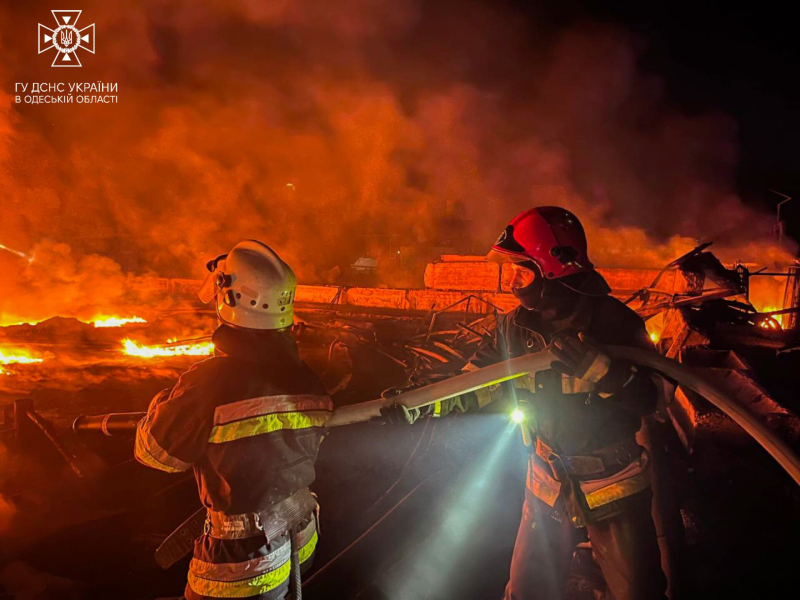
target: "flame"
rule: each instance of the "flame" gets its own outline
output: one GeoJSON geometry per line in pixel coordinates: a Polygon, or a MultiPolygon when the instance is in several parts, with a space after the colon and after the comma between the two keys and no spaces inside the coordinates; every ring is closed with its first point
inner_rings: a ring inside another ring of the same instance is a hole
{"type": "MultiPolygon", "coordinates": [[[[757,324],[762,328],[774,330],[782,330],[783,328],[782,315],[776,315],[765,317],[757,324]]],[[[766,306],[759,312],[766,313],[781,310],[781,308],[773,306],[766,306]]]]}
{"type": "Polygon", "coordinates": [[[99,328],[120,327],[127,324],[134,323],[147,323],[146,320],[137,316],[129,317],[117,317],[99,316],[91,321],[94,325],[94,327],[99,328]]]}
{"type": "Polygon", "coordinates": [[[654,344],[658,343],[661,338],[661,334],[664,328],[663,317],[661,316],[656,316],[646,321],[645,324],[646,329],[651,340],[654,344]]]}
{"type": "MultiPolygon", "coordinates": [[[[157,346],[149,346],[141,345],[134,341],[129,339],[123,339],[124,353],[131,356],[136,356],[144,358],[186,356],[207,356],[212,354],[214,350],[214,344],[210,342],[205,343],[157,346]]],[[[167,342],[172,343],[174,339],[167,342]]]]}
{"type": "Polygon", "coordinates": [[[12,371],[4,369],[2,365],[17,364],[28,364],[41,363],[44,359],[31,356],[29,352],[23,350],[5,351],[0,346],[0,374],[11,374],[12,371]]]}
{"type": "Polygon", "coordinates": [[[46,319],[40,319],[28,320],[3,313],[0,316],[0,327],[7,327],[23,325],[27,324],[28,325],[33,326],[46,319]]]}

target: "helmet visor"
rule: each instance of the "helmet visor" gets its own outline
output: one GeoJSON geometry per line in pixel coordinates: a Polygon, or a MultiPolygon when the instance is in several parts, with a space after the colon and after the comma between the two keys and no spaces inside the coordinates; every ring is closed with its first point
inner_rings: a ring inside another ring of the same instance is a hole
{"type": "Polygon", "coordinates": [[[494,248],[485,256],[488,261],[499,263],[522,263],[532,260],[527,255],[517,255],[499,251],[494,248]]]}
{"type": "Polygon", "coordinates": [[[198,297],[203,304],[207,304],[213,301],[219,289],[217,285],[217,280],[220,272],[224,272],[225,264],[225,259],[218,259],[209,263],[211,271],[208,274],[201,285],[198,291],[198,297]]]}

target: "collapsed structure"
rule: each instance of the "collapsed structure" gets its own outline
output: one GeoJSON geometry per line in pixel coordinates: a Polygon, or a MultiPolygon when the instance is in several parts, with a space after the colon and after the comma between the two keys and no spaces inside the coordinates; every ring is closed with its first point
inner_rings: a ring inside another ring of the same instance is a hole
{"type": "MultiPolygon", "coordinates": [[[[123,325],[126,329],[99,329],[68,319],[3,329],[2,348],[23,348],[29,364],[8,363],[15,372],[1,384],[6,403],[4,441],[15,457],[1,491],[7,500],[9,549],[5,574],[32,569],[47,572],[96,591],[112,585],[102,567],[81,571],[51,564],[40,548],[89,522],[108,539],[119,535],[111,513],[150,515],[126,534],[148,540],[136,550],[143,575],[138,597],[157,586],[174,589],[183,572],[159,574],[149,558],[155,544],[192,512],[185,478],[178,487],[157,474],[142,474],[130,461],[130,440],[82,437],[69,433],[69,424],[80,414],[143,410],[151,396],[197,356],[211,352],[206,337],[213,328],[213,313],[183,308],[123,325]],[[55,520],[36,523],[42,510],[50,510],[66,489],[75,498],[55,520]],[[144,489],[160,499],[145,514],[137,503],[144,489]],[[141,485],[135,490],[122,482],[133,475],[141,485]]],[[[300,347],[339,405],[379,396],[381,390],[422,374],[451,372],[459,368],[493,327],[494,316],[516,305],[503,269],[478,257],[446,256],[426,268],[424,290],[299,285],[297,296],[300,347]]],[[[743,588],[733,570],[754,560],[731,549],[731,540],[760,548],[800,527],[798,490],[729,419],[691,391],[667,388],[660,417],[650,422],[650,443],[661,447],[659,469],[675,483],[673,490],[661,490],[667,516],[660,530],[671,565],[673,592],[680,587],[712,593],[743,588]],[[758,528],[744,526],[742,506],[748,515],[759,515],[758,528]]],[[[783,307],[759,313],[747,301],[752,273],[743,265],[728,269],[702,246],[660,270],[600,269],[616,296],[640,311],[661,354],[705,371],[795,447],[800,436],[800,408],[794,395],[800,340],[796,327],[800,268],[787,272],[783,307]]],[[[380,431],[367,425],[335,432],[323,452],[318,490],[331,510],[328,543],[308,584],[311,590],[337,582],[344,597],[352,597],[378,580],[391,589],[391,571],[411,558],[394,556],[369,537],[341,560],[339,551],[404,502],[410,516],[427,509],[436,494],[416,491],[415,484],[452,492],[464,486],[460,480],[430,481],[432,465],[443,458],[440,452],[469,445],[490,448],[498,427],[470,417],[470,427],[457,434],[445,424],[432,424],[414,440],[409,433],[380,431]],[[366,454],[350,456],[357,447],[366,454]]],[[[142,278],[133,281],[129,294],[168,296],[180,305],[194,296],[198,281],[142,278]]],[[[488,544],[480,533],[462,544],[493,567],[494,579],[503,581],[513,534],[488,544]]],[[[577,598],[598,586],[588,561],[579,558],[571,593],[577,598]]],[[[501,531],[509,530],[505,511],[488,502],[472,508],[501,531]]],[[[500,469],[501,480],[494,482],[500,494],[520,470],[500,469]]],[[[399,548],[414,534],[388,523],[399,548]]],[[[447,459],[465,474],[472,461],[457,454],[447,459]]],[[[465,584],[446,580],[441,588],[456,597],[465,584]]],[[[783,558],[766,551],[755,562],[778,564],[783,558]]]]}

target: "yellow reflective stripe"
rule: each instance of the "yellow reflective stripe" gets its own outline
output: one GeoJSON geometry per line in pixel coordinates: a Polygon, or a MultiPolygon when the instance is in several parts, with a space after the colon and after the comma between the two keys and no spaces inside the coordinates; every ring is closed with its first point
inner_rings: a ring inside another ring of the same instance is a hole
{"type": "Polygon", "coordinates": [[[137,429],[135,441],[134,454],[136,459],[147,466],[170,473],[176,473],[188,470],[192,465],[170,455],[162,448],[151,434],[149,430],[144,427],[142,420],[137,424],[137,429]]]}
{"type": "Polygon", "coordinates": [[[189,571],[188,584],[194,592],[200,595],[221,598],[241,598],[254,596],[268,592],[276,588],[289,578],[291,567],[290,561],[286,561],[283,565],[270,572],[252,578],[239,581],[229,582],[216,581],[202,578],[189,571]]]}
{"type": "Polygon", "coordinates": [[[545,467],[541,465],[532,455],[529,460],[528,471],[526,481],[526,487],[538,498],[549,506],[554,506],[559,496],[562,484],[545,471],[545,467]]]}
{"type": "Polygon", "coordinates": [[[308,560],[311,556],[315,550],[318,540],[318,534],[315,528],[311,538],[306,544],[302,546],[298,552],[299,557],[299,561],[301,564],[308,560]]]}
{"type": "Polygon", "coordinates": [[[608,373],[611,363],[611,359],[604,354],[599,353],[581,379],[594,383],[598,382],[601,379],[608,373]]]}
{"type": "Polygon", "coordinates": [[[527,422],[522,422],[520,427],[522,434],[523,443],[526,447],[530,447],[533,445],[533,441],[532,432],[531,428],[527,422]]]}
{"type": "Polygon", "coordinates": [[[482,388],[475,391],[476,396],[479,408],[483,408],[487,405],[491,403],[493,399],[492,396],[492,390],[488,388],[482,388]]]}
{"type": "MultiPolygon", "coordinates": [[[[247,579],[236,581],[217,581],[201,577],[190,570],[188,577],[189,585],[195,593],[206,596],[221,598],[240,598],[249,597],[268,592],[278,587],[288,579],[291,571],[291,561],[287,559],[283,564],[270,572],[247,579]]],[[[318,534],[315,528],[310,539],[297,551],[300,564],[308,561],[315,551],[318,540],[318,534]]]]}
{"type": "Polygon", "coordinates": [[[189,569],[196,576],[207,580],[236,582],[248,576],[252,577],[273,571],[285,563],[290,559],[291,551],[290,545],[288,543],[281,546],[266,556],[237,563],[212,563],[192,558],[189,569]]]}
{"type": "Polygon", "coordinates": [[[286,429],[295,430],[326,426],[331,415],[331,411],[320,410],[316,411],[292,412],[262,415],[213,427],[209,439],[209,443],[221,443],[286,429]]]}
{"type": "Polygon", "coordinates": [[[530,375],[523,375],[513,381],[513,388],[518,389],[527,390],[533,393],[536,391],[533,379],[530,375]]]}
{"type": "Polygon", "coordinates": [[[333,410],[333,404],[329,396],[309,395],[274,395],[246,399],[216,407],[214,414],[214,426],[266,414],[316,410],[333,410]]]}
{"type": "Polygon", "coordinates": [[[433,416],[436,417],[440,417],[441,415],[441,410],[442,406],[441,401],[438,401],[434,403],[434,409],[433,416]]]}
{"type": "Polygon", "coordinates": [[[565,375],[562,375],[561,381],[563,394],[575,394],[593,392],[596,385],[588,381],[565,375]]]}
{"type": "Polygon", "coordinates": [[[584,494],[590,510],[617,500],[622,499],[644,490],[650,487],[650,471],[648,470],[639,474],[589,493],[584,494]]]}

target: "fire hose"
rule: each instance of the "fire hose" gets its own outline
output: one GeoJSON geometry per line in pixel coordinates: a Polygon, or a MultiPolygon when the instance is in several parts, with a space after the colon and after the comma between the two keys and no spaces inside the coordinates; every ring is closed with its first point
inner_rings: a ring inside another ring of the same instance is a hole
{"type": "MultiPolygon", "coordinates": [[[[800,459],[794,451],[734,398],[696,370],[652,351],[627,347],[610,346],[603,348],[610,356],[627,360],[660,373],[669,379],[705,398],[735,422],[773,457],[798,485],[800,485],[800,459]]],[[[380,409],[396,402],[410,408],[420,408],[436,402],[498,383],[549,369],[554,359],[548,349],[540,352],[519,357],[459,375],[433,384],[402,393],[390,399],[380,399],[336,408],[329,423],[331,427],[364,422],[380,417],[380,409]]],[[[133,430],[144,413],[121,413],[108,415],[80,416],[73,422],[74,431],[101,431],[107,435],[133,430]]]]}
{"type": "Polygon", "coordinates": [[[132,412],[130,413],[114,413],[99,415],[83,415],[79,416],[73,421],[72,428],[74,432],[83,432],[98,431],[107,436],[113,436],[128,433],[134,431],[138,422],[147,414],[143,412],[132,412]]]}

